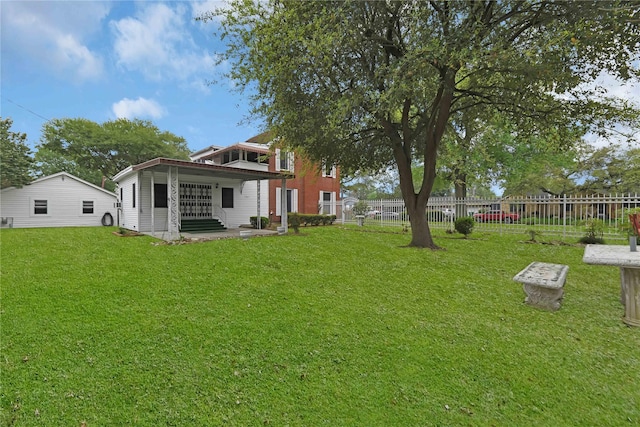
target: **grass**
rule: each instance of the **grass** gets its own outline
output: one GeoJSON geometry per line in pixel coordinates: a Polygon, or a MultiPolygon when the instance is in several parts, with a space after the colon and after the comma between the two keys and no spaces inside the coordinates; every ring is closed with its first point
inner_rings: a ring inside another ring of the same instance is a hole
{"type": "Polygon", "coordinates": [[[184,245],[153,245],[150,237],[119,238],[110,233],[116,228],[19,229],[1,230],[1,393],[2,425],[27,426],[196,425],[388,426],[461,425],[549,426],[566,425],[640,425],[640,332],[621,323],[623,309],[619,300],[619,272],[615,268],[582,264],[583,247],[525,243],[526,236],[473,233],[468,241],[437,233],[436,242],[447,250],[433,251],[405,248],[409,236],[366,228],[331,227],[301,228],[302,235],[223,240],[184,245]],[[523,305],[524,292],[511,278],[533,260],[570,265],[562,309],[552,314],[523,305]]]}

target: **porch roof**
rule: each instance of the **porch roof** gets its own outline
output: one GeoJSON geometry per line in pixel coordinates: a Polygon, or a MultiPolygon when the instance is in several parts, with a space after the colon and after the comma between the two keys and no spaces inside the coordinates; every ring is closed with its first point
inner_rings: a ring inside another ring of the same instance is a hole
{"type": "Polygon", "coordinates": [[[175,159],[163,158],[156,158],[137,165],[133,165],[121,171],[113,177],[113,181],[118,181],[134,172],[151,169],[161,172],[167,172],[170,167],[174,166],[178,167],[180,172],[187,173],[191,175],[210,176],[214,177],[238,179],[247,181],[252,180],[291,179],[295,178],[294,174],[288,173],[265,171],[254,170],[202,163],[175,159]]]}

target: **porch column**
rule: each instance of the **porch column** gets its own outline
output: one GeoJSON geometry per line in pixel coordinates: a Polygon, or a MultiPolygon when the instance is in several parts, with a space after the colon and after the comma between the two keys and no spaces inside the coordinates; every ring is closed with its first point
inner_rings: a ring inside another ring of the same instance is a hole
{"type": "Polygon", "coordinates": [[[261,216],[260,207],[261,187],[261,182],[258,178],[257,183],[257,220],[256,227],[257,229],[261,229],[261,216]]]}
{"type": "Polygon", "coordinates": [[[287,202],[287,196],[286,179],[283,177],[281,187],[281,226],[284,227],[284,232],[287,233],[288,231],[288,225],[287,202]]]}
{"type": "Polygon", "coordinates": [[[180,236],[179,223],[180,225],[179,197],[178,168],[175,166],[170,166],[168,173],[168,183],[169,209],[168,228],[169,240],[178,240],[180,236]]]}
{"type": "Polygon", "coordinates": [[[151,199],[151,235],[155,237],[155,193],[154,189],[155,185],[155,177],[153,169],[151,172],[151,180],[150,187],[151,187],[150,191],[151,199]]]}

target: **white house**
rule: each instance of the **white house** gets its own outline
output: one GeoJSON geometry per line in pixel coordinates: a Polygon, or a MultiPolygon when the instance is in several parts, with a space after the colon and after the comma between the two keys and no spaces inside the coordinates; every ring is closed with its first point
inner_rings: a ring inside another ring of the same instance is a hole
{"type": "Polygon", "coordinates": [[[249,223],[252,216],[269,216],[268,180],[279,180],[286,191],[286,180],[293,178],[293,174],[267,171],[265,166],[252,169],[224,166],[192,161],[162,158],[156,158],[140,164],[130,166],[112,177],[118,188],[116,192],[120,206],[119,226],[132,230],[149,233],[171,240],[179,238],[180,232],[197,231],[211,231],[219,227],[234,228],[249,223]]]}
{"type": "Polygon", "coordinates": [[[0,222],[2,227],[24,228],[37,227],[94,226],[109,225],[115,225],[117,219],[116,194],[81,179],[66,172],[61,172],[40,178],[21,188],[10,187],[0,190],[0,222]]]}

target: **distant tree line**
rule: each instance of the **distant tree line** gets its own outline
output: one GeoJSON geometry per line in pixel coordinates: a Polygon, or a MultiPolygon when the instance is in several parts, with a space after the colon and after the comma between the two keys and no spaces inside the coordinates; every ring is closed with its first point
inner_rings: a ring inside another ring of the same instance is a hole
{"type": "Polygon", "coordinates": [[[162,131],[149,121],[120,119],[99,124],[83,118],[50,120],[43,125],[41,138],[34,154],[26,143],[27,134],[11,131],[13,123],[12,118],[0,118],[1,142],[0,163],[0,174],[2,188],[13,186],[20,187],[39,177],[65,171],[94,184],[114,191],[115,185],[110,179],[118,172],[133,164],[138,164],[157,157],[163,157],[188,160],[189,149],[185,139],[170,132],[162,131]]]}

